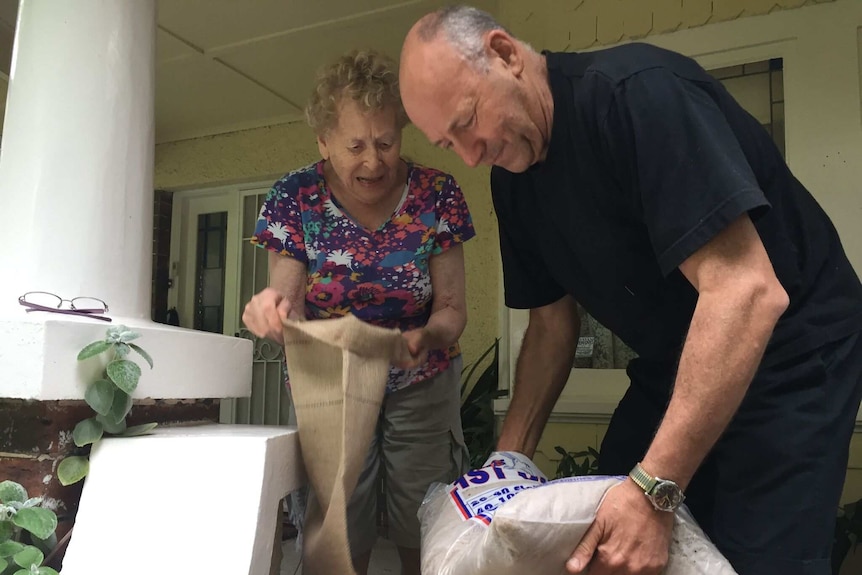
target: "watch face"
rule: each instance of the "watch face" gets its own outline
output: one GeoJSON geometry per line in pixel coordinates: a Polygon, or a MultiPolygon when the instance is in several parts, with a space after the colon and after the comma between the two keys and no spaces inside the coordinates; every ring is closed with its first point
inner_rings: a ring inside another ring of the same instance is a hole
{"type": "Polygon", "coordinates": [[[676,483],[667,480],[663,481],[659,481],[652,491],[652,499],[654,504],[659,510],[670,511],[677,509],[682,502],[684,498],[682,491],[676,483]]]}

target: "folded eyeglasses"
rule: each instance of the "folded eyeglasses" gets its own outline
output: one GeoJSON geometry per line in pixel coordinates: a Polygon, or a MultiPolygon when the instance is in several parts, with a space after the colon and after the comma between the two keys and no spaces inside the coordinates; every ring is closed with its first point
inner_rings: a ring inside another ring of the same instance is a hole
{"type": "Polygon", "coordinates": [[[25,307],[27,312],[39,311],[87,317],[104,321],[111,322],[112,318],[102,315],[109,311],[108,305],[100,299],[92,297],[76,297],[69,300],[48,292],[32,291],[19,296],[18,300],[19,304],[25,307]]]}

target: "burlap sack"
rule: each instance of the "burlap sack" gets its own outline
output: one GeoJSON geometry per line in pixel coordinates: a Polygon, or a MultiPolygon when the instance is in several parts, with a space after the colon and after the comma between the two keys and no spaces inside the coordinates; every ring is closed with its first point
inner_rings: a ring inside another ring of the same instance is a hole
{"type": "Polygon", "coordinates": [[[285,350],[303,460],[310,485],[316,496],[310,500],[303,528],[303,575],[354,575],[347,533],[346,506],[355,487],[375,429],[384,395],[389,368],[393,361],[410,357],[405,341],[398,330],[385,329],[365,323],[352,316],[337,319],[316,321],[286,321],[284,327],[285,350]]]}

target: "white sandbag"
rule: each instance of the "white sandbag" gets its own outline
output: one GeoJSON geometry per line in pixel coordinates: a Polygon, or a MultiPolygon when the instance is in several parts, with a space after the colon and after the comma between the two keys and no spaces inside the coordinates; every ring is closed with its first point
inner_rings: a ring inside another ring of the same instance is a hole
{"type": "MultiPolygon", "coordinates": [[[[623,481],[623,477],[589,476],[548,481],[529,459],[518,453],[499,452],[492,454],[485,467],[467,473],[452,485],[433,485],[418,512],[422,527],[422,575],[521,575],[526,572],[547,575],[566,575],[565,563],[590,525],[607,490],[623,481]]],[[[666,575],[732,575],[736,572],[703,533],[684,505],[676,512],[666,575]]]]}

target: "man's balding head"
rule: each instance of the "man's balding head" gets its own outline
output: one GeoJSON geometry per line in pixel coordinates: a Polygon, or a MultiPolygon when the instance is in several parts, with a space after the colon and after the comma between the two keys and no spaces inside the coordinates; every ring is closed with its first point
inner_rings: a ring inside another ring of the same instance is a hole
{"type": "Polygon", "coordinates": [[[409,31],[402,48],[399,80],[403,104],[411,120],[435,145],[455,150],[468,165],[494,164],[521,172],[538,159],[543,142],[530,115],[529,89],[523,72],[527,57],[534,65],[538,55],[511,35],[490,15],[473,7],[455,6],[436,11],[421,18],[409,31]]]}
{"type": "Polygon", "coordinates": [[[414,42],[428,44],[441,39],[450,46],[469,64],[480,69],[486,68],[487,56],[483,40],[486,33],[495,30],[506,30],[489,14],[476,8],[461,5],[447,7],[424,16],[412,27],[405,41],[405,48],[414,42]]]}

